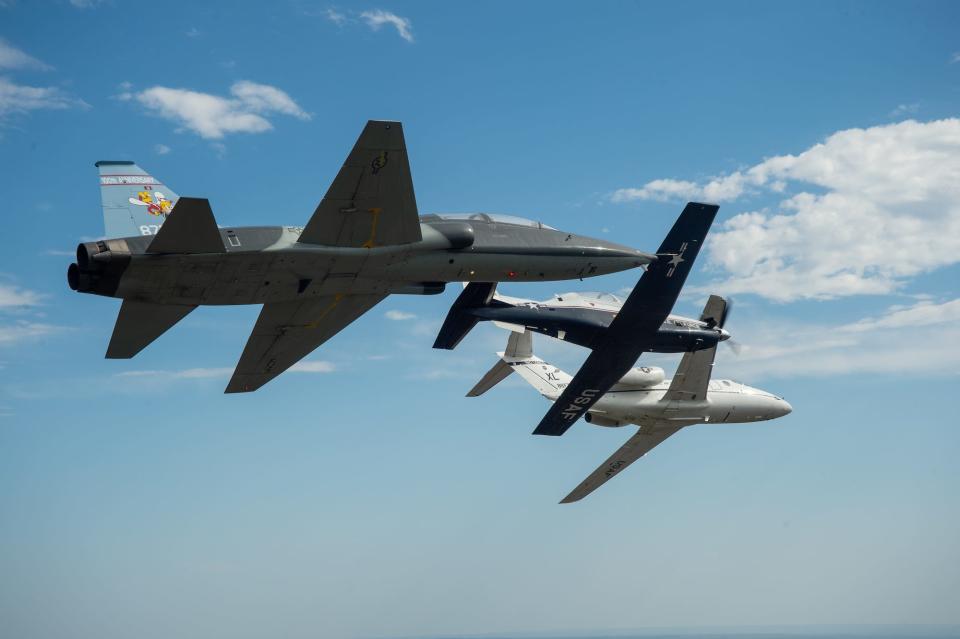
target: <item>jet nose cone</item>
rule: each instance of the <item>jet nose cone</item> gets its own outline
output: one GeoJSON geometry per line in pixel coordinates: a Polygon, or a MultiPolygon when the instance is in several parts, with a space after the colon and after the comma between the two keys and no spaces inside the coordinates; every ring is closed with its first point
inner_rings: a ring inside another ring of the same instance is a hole
{"type": "Polygon", "coordinates": [[[610,257],[616,257],[635,262],[636,266],[648,264],[654,260],[655,256],[633,248],[623,245],[593,238],[583,238],[584,244],[589,246],[591,244],[602,252],[603,255],[610,257]]]}
{"type": "Polygon", "coordinates": [[[780,417],[785,416],[792,413],[792,407],[787,401],[783,399],[778,399],[778,409],[779,415],[776,416],[780,417]]]}

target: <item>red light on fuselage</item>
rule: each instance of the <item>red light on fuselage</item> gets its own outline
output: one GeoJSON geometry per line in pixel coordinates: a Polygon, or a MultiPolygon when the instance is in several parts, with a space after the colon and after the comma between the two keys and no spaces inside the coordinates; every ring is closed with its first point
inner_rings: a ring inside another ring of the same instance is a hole
{"type": "Polygon", "coordinates": [[[507,272],[508,277],[512,278],[516,277],[516,272],[511,270],[507,272]]]}

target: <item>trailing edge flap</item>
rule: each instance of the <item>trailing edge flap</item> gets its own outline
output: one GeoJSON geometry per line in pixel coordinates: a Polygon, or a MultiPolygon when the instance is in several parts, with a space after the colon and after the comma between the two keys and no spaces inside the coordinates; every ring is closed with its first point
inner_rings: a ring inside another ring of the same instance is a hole
{"type": "Polygon", "coordinates": [[[124,300],[122,304],[106,354],[107,359],[127,359],[133,357],[197,307],[194,305],[165,305],[128,300],[124,300]]]}
{"type": "Polygon", "coordinates": [[[381,301],[387,295],[350,295],[339,294],[298,301],[269,303],[264,305],[225,393],[251,392],[256,390],[289,368],[381,301]]]}
{"type": "Polygon", "coordinates": [[[422,240],[419,218],[402,126],[399,122],[369,121],[339,172],[301,234],[298,242],[322,245],[358,248],[367,248],[414,243],[422,240]]]}
{"type": "Polygon", "coordinates": [[[559,503],[569,503],[581,500],[628,466],[681,429],[682,426],[669,425],[659,422],[653,427],[643,426],[620,448],[559,503]]]}
{"type": "Polygon", "coordinates": [[[181,197],[148,247],[146,252],[153,254],[161,253],[186,254],[209,253],[226,253],[223,242],[208,200],[203,198],[181,197]]]}

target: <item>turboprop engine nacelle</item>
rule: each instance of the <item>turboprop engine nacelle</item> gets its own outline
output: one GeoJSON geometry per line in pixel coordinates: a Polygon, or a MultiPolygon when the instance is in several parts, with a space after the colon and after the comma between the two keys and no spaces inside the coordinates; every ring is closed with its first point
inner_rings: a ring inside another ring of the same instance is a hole
{"type": "Polygon", "coordinates": [[[638,387],[647,387],[656,385],[664,381],[665,377],[665,373],[663,369],[658,367],[636,367],[630,369],[619,381],[617,385],[621,386],[638,387]]]}

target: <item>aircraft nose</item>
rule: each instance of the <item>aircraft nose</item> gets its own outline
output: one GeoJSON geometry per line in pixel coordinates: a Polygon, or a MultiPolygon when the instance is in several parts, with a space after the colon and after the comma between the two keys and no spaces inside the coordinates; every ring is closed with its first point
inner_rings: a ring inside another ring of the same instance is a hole
{"type": "Polygon", "coordinates": [[[792,406],[785,400],[781,398],[778,402],[777,410],[779,414],[776,416],[779,417],[786,416],[792,412],[792,406]]]}
{"type": "Polygon", "coordinates": [[[719,329],[719,341],[724,341],[730,338],[732,336],[729,332],[722,328],[719,329]]]}
{"type": "Polygon", "coordinates": [[[592,246],[601,250],[604,256],[618,258],[632,262],[633,267],[648,264],[654,260],[655,256],[627,246],[594,238],[590,238],[582,237],[581,242],[586,246],[592,246]]]}

